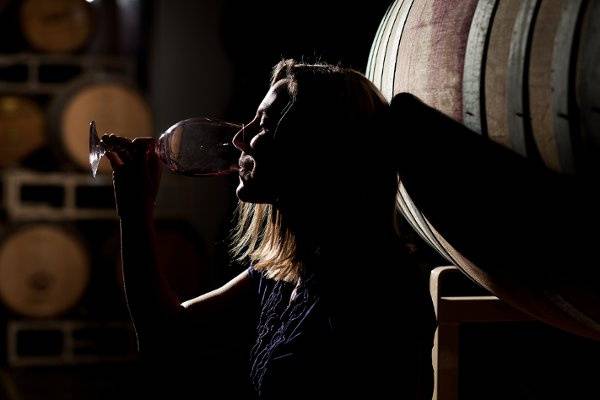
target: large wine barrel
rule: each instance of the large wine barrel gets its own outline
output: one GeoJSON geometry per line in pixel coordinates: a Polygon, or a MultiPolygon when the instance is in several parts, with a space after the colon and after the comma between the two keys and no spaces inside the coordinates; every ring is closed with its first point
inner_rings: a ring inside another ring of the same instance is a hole
{"type": "Polygon", "coordinates": [[[598,88],[598,30],[591,21],[597,21],[597,2],[578,0],[474,0],[465,1],[406,0],[395,2],[390,6],[373,43],[366,73],[389,100],[395,93],[406,92],[414,94],[427,104],[478,132],[524,156],[541,159],[549,168],[566,173],[585,172],[594,167],[599,155],[598,88]],[[582,141],[587,145],[582,148],[577,147],[582,141]]]}
{"type": "MultiPolygon", "coordinates": [[[[535,25],[531,40],[531,50],[529,68],[529,90],[531,110],[531,129],[542,157],[550,167],[556,170],[560,170],[562,165],[572,170],[572,158],[564,159],[562,163],[559,155],[553,121],[552,104],[553,94],[552,69],[554,50],[554,39],[566,37],[558,32],[562,9],[571,0],[545,0],[541,5],[538,14],[538,19],[546,22],[535,25]]],[[[568,150],[563,156],[567,157],[572,154],[568,150]]],[[[560,73],[556,70],[555,74],[560,73]]]]}
{"type": "Polygon", "coordinates": [[[578,182],[583,175],[598,173],[594,161],[600,154],[598,105],[599,101],[600,2],[576,0],[396,0],[389,8],[375,37],[367,67],[367,75],[393,104],[394,113],[404,116],[398,122],[401,159],[398,205],[406,218],[426,241],[475,280],[515,306],[551,324],[585,336],[600,338],[600,287],[593,279],[598,273],[591,250],[598,214],[590,200],[591,192],[578,182]],[[399,93],[416,95],[423,103],[399,93]],[[402,107],[412,110],[412,114],[403,112],[402,107]]]}
{"type": "MultiPolygon", "coordinates": [[[[480,60],[485,66],[485,71],[482,77],[484,86],[484,93],[478,93],[480,102],[483,96],[486,113],[479,118],[486,119],[487,135],[494,141],[514,149],[522,155],[526,155],[524,138],[517,132],[509,131],[508,103],[509,99],[509,83],[513,78],[509,76],[509,62],[513,32],[522,3],[527,3],[520,0],[506,0],[508,1],[497,2],[494,19],[489,21],[481,28],[489,30],[488,39],[489,43],[485,60],[480,60]]],[[[474,65],[474,69],[479,70],[479,65],[474,65]]]]}
{"type": "Polygon", "coordinates": [[[600,338],[600,275],[595,248],[600,217],[596,207],[600,200],[595,193],[572,179],[559,175],[484,138],[407,94],[395,96],[392,104],[397,125],[402,134],[399,145],[399,172],[402,182],[398,197],[399,206],[409,221],[416,221],[417,226],[443,255],[477,282],[516,307],[550,324],[587,337],[600,338]]]}
{"type": "Polygon", "coordinates": [[[2,96],[0,99],[0,167],[7,166],[17,162],[24,157],[41,146],[45,141],[45,121],[44,114],[38,105],[32,100],[23,97],[15,96],[2,96]]]}
{"type": "Polygon", "coordinates": [[[477,4],[476,0],[429,1],[425,0],[406,0],[393,2],[380,28],[380,35],[374,43],[371,54],[370,67],[366,74],[382,91],[389,101],[395,93],[408,92],[416,95],[427,103],[458,120],[462,120],[462,75],[466,45],[472,18],[477,4]]]}
{"type": "Polygon", "coordinates": [[[88,284],[90,272],[90,262],[87,250],[79,238],[70,231],[60,226],[48,224],[32,224],[15,229],[6,236],[0,245],[0,298],[7,307],[18,314],[30,317],[57,317],[78,303],[88,284]]]}
{"type": "Polygon", "coordinates": [[[82,48],[89,40],[94,28],[93,11],[86,0],[26,0],[23,4],[21,10],[21,26],[25,37],[34,49],[49,52],[69,52],[82,48]]]}
{"type": "Polygon", "coordinates": [[[599,169],[600,159],[600,106],[600,2],[590,0],[583,18],[581,32],[579,38],[579,50],[576,71],[574,71],[577,94],[575,101],[570,97],[570,106],[576,105],[581,109],[580,121],[574,121],[579,122],[582,134],[583,150],[586,154],[585,160],[589,163],[588,167],[594,171],[599,169]]]}
{"type": "MultiPolygon", "coordinates": [[[[52,144],[61,158],[80,169],[89,170],[89,122],[95,119],[99,135],[108,132],[131,138],[142,136],[152,136],[153,132],[152,116],[149,105],[135,88],[123,80],[107,75],[98,74],[84,77],[77,80],[55,98],[50,107],[50,115],[53,139],[52,144]]],[[[99,172],[103,173],[110,172],[110,166],[104,158],[100,163],[99,172]]]]}
{"type": "MultiPolygon", "coordinates": [[[[457,0],[443,1],[404,0],[394,2],[389,8],[381,24],[370,54],[367,75],[389,101],[396,93],[410,92],[423,99],[427,103],[458,120],[462,119],[462,75],[465,52],[471,21],[477,4],[476,0],[462,1],[457,0]]],[[[397,199],[403,205],[414,210],[405,214],[413,227],[438,251],[443,252],[427,228],[422,216],[411,207],[411,202],[408,196],[401,196],[397,199]]]]}

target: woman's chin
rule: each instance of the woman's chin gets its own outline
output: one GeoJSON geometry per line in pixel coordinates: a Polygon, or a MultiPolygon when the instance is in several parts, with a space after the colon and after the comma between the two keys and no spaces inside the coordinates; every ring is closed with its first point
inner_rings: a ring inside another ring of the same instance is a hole
{"type": "Polygon", "coordinates": [[[246,192],[247,192],[246,188],[242,180],[240,178],[238,187],[236,189],[236,195],[240,201],[248,201],[247,198],[248,197],[246,192]]]}
{"type": "Polygon", "coordinates": [[[240,201],[250,203],[273,203],[272,196],[269,196],[264,190],[260,190],[250,182],[244,180],[240,178],[238,186],[236,190],[236,195],[240,201]]]}
{"type": "Polygon", "coordinates": [[[253,192],[251,183],[250,185],[240,177],[238,186],[236,189],[236,195],[240,201],[254,203],[255,201],[255,195],[253,192]]]}

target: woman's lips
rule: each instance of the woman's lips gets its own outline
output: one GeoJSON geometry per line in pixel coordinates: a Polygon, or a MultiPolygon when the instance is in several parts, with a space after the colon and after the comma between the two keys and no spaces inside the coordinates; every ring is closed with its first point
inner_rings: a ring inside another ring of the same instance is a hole
{"type": "Polygon", "coordinates": [[[246,176],[250,174],[253,170],[255,165],[255,161],[254,160],[251,156],[247,155],[243,155],[239,160],[239,174],[242,176],[246,176]]]}

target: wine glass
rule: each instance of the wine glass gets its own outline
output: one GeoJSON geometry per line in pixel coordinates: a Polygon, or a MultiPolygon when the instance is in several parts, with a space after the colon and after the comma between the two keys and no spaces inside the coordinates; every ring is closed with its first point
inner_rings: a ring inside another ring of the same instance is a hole
{"type": "MultiPolygon", "coordinates": [[[[217,176],[230,174],[239,170],[238,161],[240,153],[231,142],[234,135],[242,129],[242,125],[217,120],[203,117],[181,120],[169,128],[155,141],[155,152],[166,167],[173,173],[191,176],[217,176]]],[[[111,149],[103,142],[98,137],[95,121],[91,121],[89,135],[89,159],[92,175],[95,179],[101,158],[111,149]]]]}

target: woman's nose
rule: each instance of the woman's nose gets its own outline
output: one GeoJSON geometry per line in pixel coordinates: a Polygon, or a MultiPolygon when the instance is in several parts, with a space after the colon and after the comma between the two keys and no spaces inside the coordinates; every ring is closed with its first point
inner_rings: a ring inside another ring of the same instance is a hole
{"type": "Polygon", "coordinates": [[[247,125],[242,125],[242,129],[241,129],[233,136],[232,143],[238,150],[242,151],[247,152],[250,147],[250,141],[253,136],[250,131],[253,129],[254,120],[247,125]]]}
{"type": "Polygon", "coordinates": [[[232,139],[232,143],[237,149],[241,151],[245,151],[247,149],[247,145],[245,142],[245,133],[246,125],[242,125],[242,128],[236,133],[232,139]]]}

